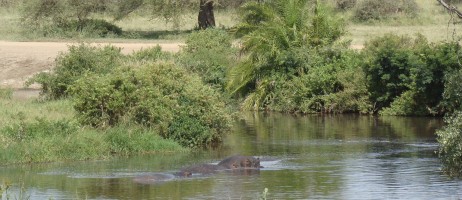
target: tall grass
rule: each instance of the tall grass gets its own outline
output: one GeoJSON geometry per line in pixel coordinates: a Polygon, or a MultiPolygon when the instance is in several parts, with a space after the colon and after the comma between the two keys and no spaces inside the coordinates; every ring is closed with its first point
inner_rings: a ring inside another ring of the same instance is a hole
{"type": "MultiPolygon", "coordinates": [[[[345,38],[350,39],[352,44],[352,45],[361,47],[365,42],[374,38],[382,36],[388,33],[393,33],[393,34],[414,36],[415,34],[419,33],[426,37],[429,42],[436,42],[457,39],[453,36],[462,35],[462,26],[460,23],[454,24],[453,19],[458,20],[457,17],[451,19],[451,15],[446,12],[446,10],[435,1],[421,0],[415,0],[419,8],[416,18],[406,18],[404,17],[395,19],[376,21],[373,23],[363,23],[351,22],[347,27],[349,34],[345,38]]],[[[352,11],[348,11],[343,14],[347,19],[352,17],[352,11]]]]}
{"type": "Polygon", "coordinates": [[[74,112],[71,100],[43,101],[32,99],[0,98],[0,143],[5,145],[0,146],[0,165],[16,164],[21,163],[65,161],[70,160],[108,159],[116,155],[128,155],[148,153],[176,152],[187,151],[187,150],[171,140],[166,140],[160,137],[154,130],[144,129],[132,126],[120,126],[105,130],[88,128],[80,126],[74,119],[74,112]]]}

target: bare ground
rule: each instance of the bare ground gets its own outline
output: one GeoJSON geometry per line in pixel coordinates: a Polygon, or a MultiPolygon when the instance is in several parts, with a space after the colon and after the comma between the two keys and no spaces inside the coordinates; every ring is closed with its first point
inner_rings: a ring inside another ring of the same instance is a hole
{"type": "MultiPolygon", "coordinates": [[[[17,94],[22,92],[31,90],[23,90],[25,81],[35,74],[43,71],[47,71],[53,68],[54,59],[60,54],[58,53],[67,51],[69,45],[77,44],[76,43],[54,42],[18,42],[0,41],[0,87],[6,87],[15,89],[17,94]]],[[[134,51],[155,46],[160,45],[164,51],[176,52],[179,51],[181,43],[111,43],[111,45],[119,47],[122,49],[122,53],[128,54],[134,51]]],[[[38,85],[32,85],[31,89],[39,89],[38,85]]],[[[95,45],[105,45],[109,43],[95,43],[95,45]]],[[[26,94],[31,92],[25,92],[26,94]]]]}

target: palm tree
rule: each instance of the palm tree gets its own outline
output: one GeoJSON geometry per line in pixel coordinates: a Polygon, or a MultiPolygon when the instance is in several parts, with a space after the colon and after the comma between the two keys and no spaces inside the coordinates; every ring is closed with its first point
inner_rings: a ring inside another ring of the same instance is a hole
{"type": "Polygon", "coordinates": [[[316,0],[314,6],[314,13],[310,6],[310,0],[274,0],[266,3],[258,3],[252,2],[244,5],[242,9],[242,23],[238,25],[236,32],[241,35],[243,35],[241,52],[244,56],[243,61],[238,65],[230,70],[227,88],[228,92],[232,95],[248,95],[244,103],[244,108],[257,110],[262,108],[265,101],[271,98],[271,93],[275,79],[291,76],[303,73],[303,60],[308,58],[304,56],[300,57],[300,51],[311,51],[319,47],[331,44],[343,34],[343,27],[338,23],[331,27],[333,21],[328,18],[324,9],[316,0]]]}

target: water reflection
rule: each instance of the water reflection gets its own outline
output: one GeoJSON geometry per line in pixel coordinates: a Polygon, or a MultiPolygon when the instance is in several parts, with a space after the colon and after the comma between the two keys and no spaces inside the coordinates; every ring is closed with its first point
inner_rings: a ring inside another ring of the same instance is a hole
{"type": "Polygon", "coordinates": [[[32,199],[73,199],[77,198],[96,199],[257,199],[265,187],[269,189],[269,199],[462,199],[462,181],[449,179],[439,172],[440,165],[434,152],[437,147],[433,130],[442,126],[441,119],[423,118],[378,117],[353,115],[334,115],[322,116],[314,115],[298,117],[278,114],[260,114],[248,113],[237,121],[232,134],[227,137],[223,146],[214,150],[184,154],[164,155],[155,155],[106,161],[94,162],[52,164],[17,168],[0,168],[0,181],[9,181],[13,183],[23,183],[32,199]],[[180,179],[176,178],[159,184],[140,184],[133,181],[134,177],[151,173],[170,174],[186,166],[201,163],[216,163],[227,156],[236,154],[261,156],[261,165],[266,166],[257,173],[233,172],[225,172],[207,176],[180,179]]]}

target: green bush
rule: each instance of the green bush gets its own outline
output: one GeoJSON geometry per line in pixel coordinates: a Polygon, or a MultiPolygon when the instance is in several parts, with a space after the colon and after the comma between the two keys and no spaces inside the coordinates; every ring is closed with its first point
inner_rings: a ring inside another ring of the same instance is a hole
{"type": "Polygon", "coordinates": [[[135,67],[131,66],[118,68],[114,73],[103,75],[89,75],[79,79],[71,89],[75,102],[74,108],[76,109],[78,118],[82,123],[98,127],[113,126],[122,123],[134,122],[154,129],[165,138],[174,139],[181,144],[191,146],[187,141],[188,137],[178,137],[176,130],[186,130],[190,124],[182,119],[194,119],[198,126],[197,130],[207,130],[202,132],[195,132],[195,134],[203,134],[193,143],[195,147],[208,145],[221,140],[222,134],[229,128],[230,116],[219,94],[214,90],[204,85],[198,76],[190,73],[182,68],[178,67],[171,63],[164,63],[163,62],[135,67]]]}
{"type": "Polygon", "coordinates": [[[411,69],[420,67],[424,65],[415,54],[414,56],[412,49],[417,43],[408,37],[388,34],[384,36],[368,42],[364,50],[366,57],[365,63],[363,67],[367,78],[368,88],[371,100],[375,104],[375,109],[379,110],[390,105],[396,97],[400,96],[403,92],[410,89],[412,82],[411,73],[411,69]]]}
{"type": "Polygon", "coordinates": [[[79,78],[89,73],[103,74],[108,73],[114,68],[119,65],[124,56],[121,53],[119,48],[112,46],[105,46],[101,48],[84,44],[81,44],[77,46],[70,46],[68,51],[59,55],[56,60],[54,69],[50,72],[43,72],[36,75],[26,82],[28,84],[37,83],[41,84],[42,94],[49,99],[58,99],[68,96],[68,88],[79,78]]]}
{"type": "Polygon", "coordinates": [[[183,47],[179,55],[179,63],[189,70],[197,74],[202,78],[204,82],[220,89],[220,90],[224,90],[224,86],[226,82],[226,74],[228,70],[237,58],[237,50],[232,45],[232,40],[230,36],[226,31],[218,29],[207,29],[194,32],[189,35],[186,40],[186,46],[183,47]]]}
{"type": "Polygon", "coordinates": [[[172,60],[174,56],[170,53],[163,51],[159,45],[157,45],[157,46],[139,50],[134,52],[133,54],[129,55],[129,57],[132,61],[137,62],[153,62],[161,60],[172,60]]]}
{"type": "MultiPolygon", "coordinates": [[[[366,113],[371,109],[368,97],[368,93],[364,74],[361,68],[361,57],[354,52],[350,51],[340,52],[339,57],[331,57],[329,61],[321,61],[310,68],[305,72],[299,76],[295,76],[289,79],[274,80],[274,91],[268,104],[268,108],[279,111],[288,112],[317,113],[317,112],[332,113],[357,112],[366,113]]],[[[318,58],[322,60],[329,60],[325,55],[318,58]]]]}
{"type": "Polygon", "coordinates": [[[457,111],[451,116],[446,118],[445,121],[448,124],[442,129],[437,131],[438,141],[439,145],[439,156],[443,164],[443,170],[451,176],[458,177],[462,176],[462,111],[457,111]]]}
{"type": "Polygon", "coordinates": [[[340,10],[347,10],[352,8],[356,6],[357,0],[337,0],[335,1],[336,5],[336,8],[340,10]]]}
{"type": "MultiPolygon", "coordinates": [[[[245,97],[241,108],[256,110],[269,109],[268,105],[273,104],[272,102],[287,102],[285,97],[293,97],[293,95],[284,95],[283,90],[290,89],[298,90],[297,86],[309,85],[300,89],[302,96],[310,99],[317,91],[310,91],[312,89],[317,90],[314,85],[318,84],[328,87],[332,87],[329,81],[331,77],[325,77],[325,80],[316,79],[311,82],[307,80],[308,76],[314,75],[315,70],[322,71],[321,64],[329,64],[335,56],[337,47],[346,48],[337,42],[344,32],[344,25],[342,20],[333,15],[330,9],[319,2],[313,10],[309,5],[310,1],[296,0],[294,1],[272,1],[264,4],[250,3],[244,7],[243,21],[238,26],[237,32],[245,34],[242,39],[242,60],[238,65],[230,69],[227,87],[228,92],[232,95],[245,97]],[[251,16],[256,16],[255,20],[251,16]]],[[[290,109],[288,105],[300,105],[290,100],[291,104],[275,103],[283,110],[290,109]]],[[[325,88],[326,91],[332,88],[325,88]]]]}
{"type": "Polygon", "coordinates": [[[460,69],[458,58],[459,45],[456,43],[449,43],[429,44],[424,37],[419,35],[414,39],[408,36],[387,35],[373,40],[366,44],[365,50],[363,51],[367,58],[365,63],[364,68],[368,82],[368,86],[371,101],[374,102],[375,110],[385,115],[442,115],[446,112],[456,109],[457,100],[449,96],[458,93],[451,89],[457,87],[451,87],[449,80],[456,74],[455,70],[460,69]],[[445,90],[448,95],[442,95],[445,90]]]}
{"type": "Polygon", "coordinates": [[[121,125],[108,129],[105,134],[105,139],[108,143],[110,147],[110,152],[114,154],[123,155],[129,155],[147,153],[162,152],[177,151],[182,149],[179,144],[171,140],[164,140],[158,135],[156,131],[144,128],[145,127],[132,126],[121,125]]]}
{"type": "Polygon", "coordinates": [[[451,113],[458,110],[462,110],[462,78],[462,70],[455,70],[451,73],[448,73],[445,78],[445,86],[443,96],[443,103],[442,103],[445,109],[450,113],[451,113]]]}
{"type": "Polygon", "coordinates": [[[354,13],[354,18],[359,21],[369,21],[386,19],[391,18],[398,15],[410,17],[415,17],[418,12],[418,6],[415,0],[396,1],[382,0],[362,0],[357,6],[354,13]]]}

